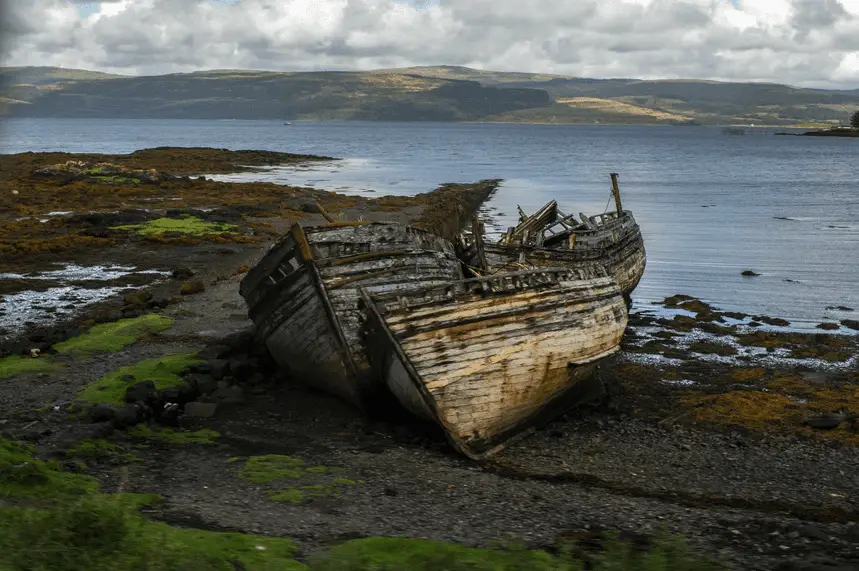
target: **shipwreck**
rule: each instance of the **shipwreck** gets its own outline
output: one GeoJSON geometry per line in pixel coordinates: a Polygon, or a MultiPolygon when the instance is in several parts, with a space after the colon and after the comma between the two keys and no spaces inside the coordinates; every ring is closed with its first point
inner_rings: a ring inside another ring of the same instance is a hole
{"type": "Polygon", "coordinates": [[[404,292],[374,292],[362,288],[362,296],[368,311],[368,352],[375,371],[401,403],[415,415],[440,424],[456,449],[477,460],[497,452],[513,437],[588,398],[588,388],[597,364],[617,351],[627,323],[628,313],[619,286],[603,269],[550,268],[468,279],[404,292]]]}
{"type": "Polygon", "coordinates": [[[611,180],[616,209],[592,216],[583,213],[567,215],[559,209],[556,201],[552,200],[530,217],[520,209],[520,221],[516,227],[510,227],[497,243],[485,240],[483,223],[475,219],[470,233],[462,233],[457,240],[457,253],[475,276],[532,268],[559,266],[580,269],[588,267],[605,267],[618,284],[628,303],[634,290],[643,276],[646,264],[646,254],[640,229],[631,211],[623,209],[616,173],[611,173],[611,180]]]}
{"type": "Polygon", "coordinates": [[[249,316],[256,326],[257,337],[264,342],[275,360],[295,373],[295,378],[313,387],[335,395],[365,410],[382,385],[371,376],[363,341],[364,314],[359,305],[359,287],[374,292],[397,292],[463,278],[461,266],[451,242],[419,229],[394,223],[346,222],[306,227],[296,223],[285,236],[271,247],[257,265],[245,276],[240,285],[240,292],[249,309],[249,316]]]}

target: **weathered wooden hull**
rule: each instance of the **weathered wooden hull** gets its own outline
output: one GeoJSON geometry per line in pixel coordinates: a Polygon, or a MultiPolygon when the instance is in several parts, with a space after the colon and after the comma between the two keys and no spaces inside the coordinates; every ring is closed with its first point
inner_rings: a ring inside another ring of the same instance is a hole
{"type": "Polygon", "coordinates": [[[258,334],[279,364],[290,369],[299,380],[365,408],[379,390],[384,388],[383,382],[372,377],[365,353],[363,336],[365,313],[359,303],[359,287],[378,293],[402,291],[462,278],[461,265],[451,243],[421,230],[397,224],[368,223],[364,224],[336,224],[307,228],[295,225],[286,237],[274,245],[242,282],[240,292],[249,306],[249,315],[256,325],[258,334]]]}
{"type": "MultiPolygon", "coordinates": [[[[646,265],[646,253],[640,228],[631,213],[626,211],[621,219],[613,221],[606,227],[595,230],[575,230],[574,247],[543,247],[491,244],[484,244],[485,257],[491,269],[500,271],[522,269],[524,260],[524,267],[565,267],[579,269],[604,266],[617,283],[626,297],[630,297],[643,276],[646,265]]],[[[468,265],[477,266],[476,251],[468,244],[462,244],[458,253],[468,265]]]]}
{"type": "Polygon", "coordinates": [[[539,421],[546,420],[565,407],[600,360],[617,351],[627,322],[627,309],[618,286],[603,270],[575,270],[557,268],[495,275],[490,277],[454,282],[401,295],[362,293],[368,309],[368,345],[371,362],[400,402],[413,413],[442,425],[456,448],[473,459],[488,456],[500,449],[506,441],[539,421]]]}

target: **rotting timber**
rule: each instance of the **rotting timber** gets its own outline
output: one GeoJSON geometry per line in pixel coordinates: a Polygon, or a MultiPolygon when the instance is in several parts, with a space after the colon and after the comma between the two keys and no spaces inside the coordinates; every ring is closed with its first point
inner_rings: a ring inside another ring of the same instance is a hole
{"type": "Polygon", "coordinates": [[[611,173],[612,191],[617,210],[591,216],[579,212],[579,220],[572,214],[568,215],[558,209],[556,201],[552,200],[530,217],[520,210],[520,223],[515,227],[510,227],[498,242],[490,243],[485,240],[483,224],[478,221],[473,222],[471,232],[461,234],[457,241],[458,256],[473,270],[474,275],[483,275],[512,270],[555,266],[577,268],[604,266],[615,280],[628,301],[642,277],[646,266],[646,254],[641,231],[631,211],[623,209],[616,174],[611,173]]]}
{"type": "Polygon", "coordinates": [[[392,223],[345,222],[305,228],[296,223],[287,235],[272,246],[261,260],[241,282],[240,293],[249,307],[249,315],[257,327],[257,334],[280,365],[291,369],[298,379],[364,409],[368,408],[380,386],[370,374],[362,339],[364,315],[359,306],[359,287],[375,292],[396,292],[463,278],[461,265],[450,242],[420,229],[392,223]]]}
{"type": "Polygon", "coordinates": [[[368,309],[368,353],[377,375],[383,377],[389,389],[407,409],[418,416],[440,424],[457,450],[474,459],[487,457],[502,449],[506,442],[589,397],[587,388],[599,361],[617,352],[629,315],[619,287],[603,268],[554,268],[500,274],[427,287],[402,293],[362,290],[362,298],[368,309]]]}

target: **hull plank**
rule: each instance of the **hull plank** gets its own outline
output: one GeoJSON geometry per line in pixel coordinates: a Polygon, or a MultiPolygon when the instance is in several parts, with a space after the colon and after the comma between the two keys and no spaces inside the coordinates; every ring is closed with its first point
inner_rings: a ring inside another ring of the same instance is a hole
{"type": "Polygon", "coordinates": [[[372,377],[364,346],[365,312],[360,304],[360,288],[382,293],[404,290],[462,279],[461,266],[452,243],[421,230],[397,224],[373,223],[336,223],[306,229],[296,224],[287,235],[276,243],[242,281],[240,292],[248,304],[250,316],[257,326],[257,332],[279,364],[292,370],[298,380],[342,398],[362,408],[369,408],[375,394],[385,386],[382,380],[372,377]]]}
{"type": "Polygon", "coordinates": [[[487,455],[547,408],[575,390],[584,377],[582,370],[617,351],[627,320],[626,306],[617,285],[604,274],[598,278],[583,278],[581,274],[555,269],[548,272],[522,272],[526,276],[558,277],[543,283],[515,283],[507,274],[488,292],[484,285],[493,278],[463,281],[426,297],[365,294],[365,301],[371,308],[372,343],[389,344],[388,350],[379,349],[371,353],[395,396],[416,415],[432,418],[444,427],[456,447],[473,458],[487,455]]]}

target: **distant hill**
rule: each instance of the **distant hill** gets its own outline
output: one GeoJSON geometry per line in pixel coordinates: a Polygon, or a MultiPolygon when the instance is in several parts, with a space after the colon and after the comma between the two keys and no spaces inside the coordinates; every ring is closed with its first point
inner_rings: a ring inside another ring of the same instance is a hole
{"type": "Polygon", "coordinates": [[[678,80],[592,79],[558,75],[487,71],[455,66],[434,66],[354,72],[300,72],[292,73],[246,70],[226,70],[138,77],[56,68],[0,68],[0,115],[26,117],[200,118],[227,119],[289,119],[481,121],[564,123],[822,125],[844,123],[851,112],[859,108],[859,91],[802,89],[776,84],[678,80]]]}

